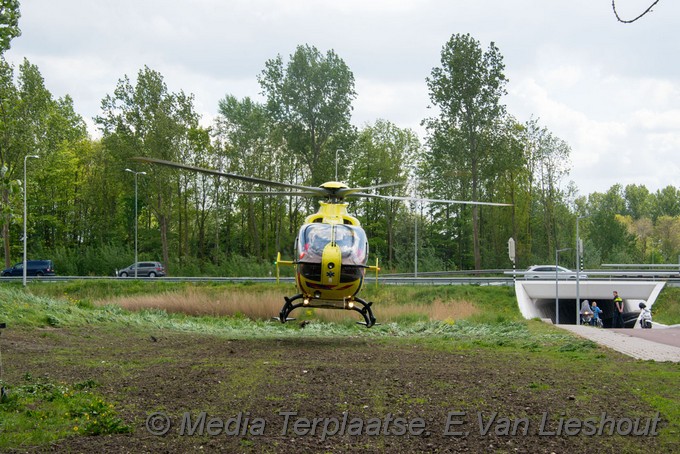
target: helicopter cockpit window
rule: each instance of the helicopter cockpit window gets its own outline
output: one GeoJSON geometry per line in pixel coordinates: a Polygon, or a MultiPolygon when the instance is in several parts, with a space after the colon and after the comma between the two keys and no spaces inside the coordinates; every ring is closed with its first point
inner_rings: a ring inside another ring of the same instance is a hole
{"type": "Polygon", "coordinates": [[[353,226],[343,225],[337,225],[335,228],[335,239],[336,243],[340,248],[342,255],[342,265],[365,265],[367,261],[367,242],[365,232],[361,229],[353,226]]]}
{"type": "Polygon", "coordinates": [[[357,265],[362,266],[366,264],[367,260],[367,242],[364,230],[355,226],[341,225],[319,224],[310,224],[301,229],[298,241],[298,258],[301,262],[310,263],[321,263],[324,249],[333,239],[342,252],[342,265],[357,265]]]}
{"type": "Polygon", "coordinates": [[[332,226],[328,224],[315,223],[302,228],[300,232],[298,245],[300,249],[298,256],[300,261],[311,263],[321,263],[322,256],[324,248],[331,240],[332,226]]]}

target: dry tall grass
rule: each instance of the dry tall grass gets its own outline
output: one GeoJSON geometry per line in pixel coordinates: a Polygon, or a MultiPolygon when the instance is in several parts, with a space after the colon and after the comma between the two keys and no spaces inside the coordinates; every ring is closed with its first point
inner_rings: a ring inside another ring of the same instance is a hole
{"type": "MultiPolygon", "coordinates": [[[[98,302],[99,305],[112,304],[134,311],[145,309],[160,309],[172,313],[180,313],[196,316],[228,316],[241,315],[258,320],[263,320],[278,316],[284,301],[281,293],[272,291],[256,294],[239,291],[225,291],[217,293],[209,293],[196,289],[189,289],[179,292],[171,292],[160,294],[129,297],[119,297],[98,302]]],[[[465,319],[480,312],[471,302],[462,300],[436,301],[431,304],[391,304],[387,302],[381,302],[373,305],[374,313],[381,323],[396,321],[408,316],[425,317],[430,320],[465,319]]],[[[292,317],[305,318],[313,317],[324,321],[337,322],[348,320],[360,320],[361,316],[354,311],[314,309],[300,309],[292,313],[292,317]]]]}
{"type": "Polygon", "coordinates": [[[283,299],[280,293],[272,291],[255,295],[251,293],[236,291],[232,292],[226,291],[214,294],[201,291],[197,289],[188,289],[178,292],[171,292],[156,294],[126,297],[118,297],[97,302],[100,305],[112,304],[120,306],[126,309],[135,311],[145,309],[160,309],[170,313],[181,313],[196,316],[230,316],[241,314],[254,319],[267,319],[279,313],[283,303],[283,299]]]}

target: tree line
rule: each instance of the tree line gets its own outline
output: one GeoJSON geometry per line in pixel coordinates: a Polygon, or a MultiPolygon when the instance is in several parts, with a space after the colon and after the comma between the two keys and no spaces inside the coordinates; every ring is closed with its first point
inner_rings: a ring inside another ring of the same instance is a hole
{"type": "Polygon", "coordinates": [[[570,146],[533,118],[518,121],[502,104],[508,82],[501,52],[492,42],[486,49],[469,34],[455,34],[442,46],[441,59],[426,81],[435,115],[422,120],[428,134],[422,141],[415,132],[381,118],[357,128],[351,123],[352,103],[356,97],[353,72],[333,50],[323,52],[308,44],[298,46],[286,60],[280,55],[267,61],[258,77],[263,101],[226,95],[217,103],[218,115],[209,127],[202,124],[190,93],[169,91],[160,73],[146,66],[132,78],[125,74],[101,101],[101,113],[94,119],[102,138],[92,140],[69,95],[54,100],[36,66],[25,60],[17,69],[0,58],[0,170],[2,174],[2,235],[6,267],[21,258],[23,231],[23,170],[27,169],[27,222],[29,258],[52,258],[59,274],[106,275],[133,262],[134,232],[138,225],[140,260],[161,260],[174,275],[241,275],[270,273],[277,251],[290,258],[299,225],[317,207],[314,199],[242,193],[268,189],[240,181],[142,164],[131,160],[135,156],[152,157],[293,184],[318,185],[325,181],[336,179],[360,187],[396,182],[402,185],[381,189],[381,194],[513,204],[508,207],[369,199],[352,201],[349,210],[361,220],[369,238],[371,253],[387,271],[412,272],[416,246],[419,271],[508,268],[507,239],[516,239],[518,267],[553,261],[556,248],[573,247],[561,256],[564,266],[574,266],[575,224],[579,216],[587,268],[608,262],[674,262],[680,252],[680,207],[677,188],[670,186],[653,194],[643,186],[613,186],[608,192],[579,196],[574,185],[564,181],[570,167],[570,146]],[[136,198],[134,176],[125,169],[140,172],[136,198]]]}

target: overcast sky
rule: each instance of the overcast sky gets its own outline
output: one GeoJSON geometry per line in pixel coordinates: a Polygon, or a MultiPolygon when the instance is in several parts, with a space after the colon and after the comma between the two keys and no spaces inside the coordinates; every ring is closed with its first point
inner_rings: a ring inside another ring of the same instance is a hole
{"type": "MultiPolygon", "coordinates": [[[[454,33],[470,33],[486,49],[493,40],[505,59],[508,95],[503,99],[509,113],[522,122],[538,117],[539,123],[571,146],[572,170],[566,182],[574,181],[582,195],[608,190],[613,184],[643,184],[652,191],[678,183],[680,139],[680,40],[677,35],[680,1],[660,0],[651,12],[631,25],[617,22],[609,0],[141,0],[21,0],[21,34],[5,57],[17,67],[25,57],[39,68],[53,96],[71,95],[77,109],[94,132],[92,117],[99,114],[101,100],[115,89],[117,81],[127,74],[132,80],[145,65],[161,73],[170,91],[195,94],[195,107],[207,123],[216,115],[218,101],[228,94],[262,100],[256,77],[264,68],[265,61],[282,54],[285,62],[299,44],[311,44],[323,52],[333,49],[347,64],[355,76],[357,96],[354,104],[353,121],[358,127],[381,118],[424,135],[420,120],[431,115],[425,79],[439,62],[441,48],[454,33]]],[[[645,10],[654,0],[616,0],[617,10],[623,19],[632,19],[645,10]]]]}

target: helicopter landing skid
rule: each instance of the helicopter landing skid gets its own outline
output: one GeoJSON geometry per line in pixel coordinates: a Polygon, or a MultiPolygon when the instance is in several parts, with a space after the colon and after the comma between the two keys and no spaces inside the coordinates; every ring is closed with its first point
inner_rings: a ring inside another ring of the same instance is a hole
{"type": "Polygon", "coordinates": [[[354,301],[359,303],[361,306],[361,308],[354,305],[351,309],[356,311],[360,313],[363,317],[365,321],[356,323],[364,325],[369,328],[376,324],[376,319],[373,314],[371,306],[374,302],[367,302],[355,296],[354,301]]]}
{"type": "MultiPolygon", "coordinates": [[[[372,302],[367,302],[360,298],[355,297],[352,304],[346,306],[346,309],[356,311],[360,313],[365,320],[362,322],[356,322],[369,328],[376,324],[376,319],[374,316],[371,308],[372,302]],[[359,303],[360,307],[355,304],[359,303]]],[[[293,305],[293,302],[299,299],[303,299],[304,295],[302,294],[298,294],[291,297],[284,297],[285,303],[281,310],[278,318],[281,323],[285,323],[296,319],[288,317],[291,312],[300,307],[307,306],[303,301],[293,305]]]]}

